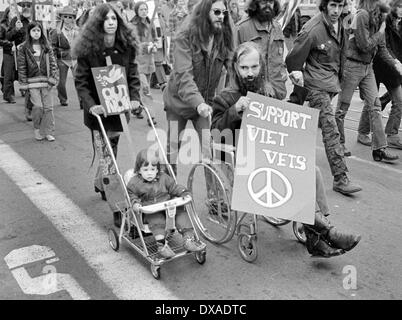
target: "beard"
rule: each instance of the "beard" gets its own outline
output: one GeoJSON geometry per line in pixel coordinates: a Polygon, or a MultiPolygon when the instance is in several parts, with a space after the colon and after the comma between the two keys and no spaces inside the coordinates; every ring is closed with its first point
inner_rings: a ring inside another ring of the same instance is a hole
{"type": "Polygon", "coordinates": [[[265,8],[264,10],[258,10],[255,16],[258,21],[261,22],[270,22],[273,20],[274,16],[274,12],[269,8],[265,8]]]}
{"type": "Polygon", "coordinates": [[[245,78],[239,77],[239,86],[240,92],[245,95],[248,91],[260,94],[264,94],[265,92],[263,77],[263,74],[261,70],[260,73],[256,76],[247,77],[245,78]]]}
{"type": "Polygon", "coordinates": [[[24,8],[22,11],[22,16],[26,18],[30,18],[31,16],[31,9],[29,8],[24,8]]]}
{"type": "Polygon", "coordinates": [[[221,24],[220,27],[216,26],[215,25],[215,24],[210,21],[209,22],[209,33],[214,35],[218,35],[222,33],[223,29],[223,19],[221,24]]]}

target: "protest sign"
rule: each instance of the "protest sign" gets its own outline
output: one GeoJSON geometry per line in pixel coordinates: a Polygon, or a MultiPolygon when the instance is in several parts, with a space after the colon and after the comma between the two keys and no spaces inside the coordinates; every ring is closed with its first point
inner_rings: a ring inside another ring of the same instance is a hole
{"type": "Polygon", "coordinates": [[[115,115],[130,110],[130,99],[126,77],[125,68],[115,64],[104,67],[92,68],[92,72],[96,86],[98,95],[102,104],[105,108],[107,115],[115,115]]]}
{"type": "Polygon", "coordinates": [[[232,198],[232,209],[245,212],[313,224],[314,223],[316,182],[315,177],[315,152],[318,117],[319,111],[252,93],[248,93],[250,104],[243,114],[240,134],[236,152],[236,163],[234,183],[232,198]]]}
{"type": "Polygon", "coordinates": [[[0,0],[0,12],[4,12],[5,11],[8,6],[9,8],[10,3],[9,0],[0,0]]]}
{"type": "Polygon", "coordinates": [[[37,21],[50,21],[52,20],[53,2],[52,0],[36,0],[34,1],[35,5],[34,4],[35,20],[37,21]]]}

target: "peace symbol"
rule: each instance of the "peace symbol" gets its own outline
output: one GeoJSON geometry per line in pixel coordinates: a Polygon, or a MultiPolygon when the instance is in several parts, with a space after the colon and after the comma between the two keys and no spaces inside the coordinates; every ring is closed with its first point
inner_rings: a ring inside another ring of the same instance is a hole
{"type": "Polygon", "coordinates": [[[280,172],[274,169],[268,168],[261,168],[251,173],[248,180],[248,190],[250,195],[255,202],[267,208],[273,208],[281,206],[289,200],[292,194],[292,187],[289,180],[280,172]],[[261,174],[265,174],[266,178],[266,183],[264,187],[258,191],[255,192],[253,189],[253,181],[257,175],[261,174]],[[285,194],[283,195],[276,191],[272,185],[273,181],[273,175],[275,175],[281,179],[285,186],[285,194]],[[266,196],[266,201],[263,201],[264,196],[266,196]],[[276,201],[273,199],[277,199],[276,201]]]}

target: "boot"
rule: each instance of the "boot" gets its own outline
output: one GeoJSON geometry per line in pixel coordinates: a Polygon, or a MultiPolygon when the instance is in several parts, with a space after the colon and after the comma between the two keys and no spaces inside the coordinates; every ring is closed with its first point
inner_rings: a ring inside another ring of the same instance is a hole
{"type": "Polygon", "coordinates": [[[350,181],[345,172],[344,174],[337,175],[334,177],[333,186],[333,190],[341,193],[347,195],[357,192],[361,191],[362,189],[359,185],[350,181]]]}
{"type": "Polygon", "coordinates": [[[345,251],[349,251],[357,245],[361,238],[361,235],[356,235],[345,233],[338,231],[335,227],[331,225],[328,219],[320,212],[316,212],[315,217],[315,223],[312,227],[316,232],[320,233],[323,240],[329,244],[332,248],[341,249],[345,251]]]}
{"type": "Polygon", "coordinates": [[[338,256],[345,252],[341,249],[336,249],[329,246],[322,238],[321,234],[315,231],[313,226],[308,225],[304,224],[304,230],[306,237],[306,246],[309,253],[313,256],[323,257],[327,258],[331,257],[338,256]]]}

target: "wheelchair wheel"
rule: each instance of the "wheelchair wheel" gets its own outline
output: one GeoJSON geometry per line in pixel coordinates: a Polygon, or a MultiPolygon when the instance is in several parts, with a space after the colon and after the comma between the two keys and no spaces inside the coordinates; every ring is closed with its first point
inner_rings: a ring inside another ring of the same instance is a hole
{"type": "Polygon", "coordinates": [[[277,218],[265,216],[262,217],[270,224],[274,226],[282,226],[287,224],[291,222],[292,221],[288,220],[277,218]]]}
{"type": "Polygon", "coordinates": [[[150,269],[151,267],[151,272],[154,278],[158,280],[160,279],[160,274],[161,274],[160,270],[160,266],[152,264],[151,263],[150,269]]]}
{"type": "Polygon", "coordinates": [[[206,251],[198,251],[200,252],[195,252],[195,257],[197,261],[200,265],[203,265],[205,263],[206,259],[206,251]]]}
{"type": "Polygon", "coordinates": [[[118,251],[119,249],[119,241],[117,233],[113,229],[109,229],[108,232],[108,237],[109,243],[111,247],[114,251],[118,251]]]}
{"type": "Polygon", "coordinates": [[[225,164],[220,164],[210,163],[212,164],[197,163],[192,168],[188,177],[187,186],[193,197],[191,208],[193,220],[203,236],[209,241],[213,243],[220,244],[224,243],[230,240],[234,235],[237,218],[237,213],[230,208],[231,189],[230,176],[228,179],[227,175],[233,175],[233,169],[225,164]],[[225,174],[221,167],[225,166],[225,174]]]}
{"type": "Polygon", "coordinates": [[[293,231],[295,235],[299,242],[303,243],[304,245],[306,242],[306,236],[305,234],[303,225],[299,222],[294,221],[293,224],[293,231]]]}
{"type": "Polygon", "coordinates": [[[255,235],[252,235],[244,233],[240,233],[238,236],[238,248],[242,258],[246,261],[251,263],[252,262],[256,260],[258,254],[257,247],[257,239],[255,235]]]}

